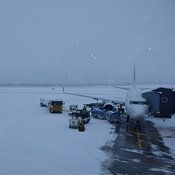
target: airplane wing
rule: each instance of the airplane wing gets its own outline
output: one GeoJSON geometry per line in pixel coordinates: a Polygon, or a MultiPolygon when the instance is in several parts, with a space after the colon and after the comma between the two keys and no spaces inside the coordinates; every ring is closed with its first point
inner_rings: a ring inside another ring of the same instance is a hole
{"type": "Polygon", "coordinates": [[[122,89],[125,90],[129,90],[131,88],[127,87],[114,86],[114,88],[122,89]]]}
{"type": "MultiPolygon", "coordinates": [[[[124,87],[118,86],[114,86],[114,88],[116,88],[126,90],[128,90],[132,87],[124,87]]],[[[149,90],[154,88],[144,87],[139,87],[139,89],[144,90],[149,90]]]]}
{"type": "Polygon", "coordinates": [[[104,102],[110,102],[114,104],[119,104],[124,105],[124,103],[125,105],[124,100],[120,99],[111,99],[99,97],[92,96],[79,94],[75,93],[63,92],[65,94],[78,96],[82,97],[91,98],[91,99],[99,101],[100,100],[104,102]]]}

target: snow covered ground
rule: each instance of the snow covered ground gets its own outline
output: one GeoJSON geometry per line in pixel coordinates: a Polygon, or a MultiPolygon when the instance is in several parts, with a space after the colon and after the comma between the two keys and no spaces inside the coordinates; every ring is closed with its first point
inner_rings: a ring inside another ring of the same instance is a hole
{"type": "Polygon", "coordinates": [[[151,117],[149,120],[153,122],[156,127],[159,131],[161,135],[162,136],[165,143],[171,150],[175,157],[175,114],[171,119],[167,119],[163,120],[165,119],[153,118],[151,117]]]}
{"type": "MultiPolygon", "coordinates": [[[[0,90],[0,174],[5,175],[63,175],[71,174],[72,175],[94,175],[101,174],[101,162],[106,159],[104,152],[99,148],[114,136],[110,135],[111,125],[104,121],[96,119],[92,119],[88,125],[86,125],[86,131],[82,133],[77,130],[69,129],[68,124],[69,117],[65,111],[63,114],[50,114],[47,108],[42,108],[39,106],[40,98],[62,98],[65,102],[67,108],[69,104],[81,104],[95,101],[89,99],[61,94],[61,88],[7,88],[1,87],[0,90]]],[[[80,92],[92,91],[93,88],[85,89],[87,88],[75,88],[76,91],[80,92]]],[[[95,93],[96,91],[97,95],[105,91],[110,94],[109,89],[103,88],[98,91],[96,87],[95,93]]],[[[73,90],[74,88],[68,89],[73,90]]]]}
{"type": "MultiPolygon", "coordinates": [[[[93,100],[81,97],[62,94],[62,88],[33,88],[1,87],[0,90],[0,174],[5,175],[59,175],[70,175],[92,175],[103,174],[101,166],[101,163],[107,158],[105,154],[100,148],[111,140],[114,140],[115,135],[111,135],[111,125],[105,121],[96,119],[92,119],[88,125],[86,125],[86,132],[77,132],[79,130],[69,129],[68,124],[69,117],[67,113],[59,114],[50,114],[47,108],[41,108],[39,104],[41,98],[51,99],[60,98],[64,100],[66,110],[70,104],[81,104],[93,102],[95,101],[93,100]]],[[[115,97],[124,98],[126,94],[126,91],[109,87],[76,87],[72,88],[66,88],[65,91],[70,92],[79,93],[87,95],[93,95],[98,97],[115,98],[115,97]]],[[[174,134],[175,122],[175,116],[173,119],[169,119],[165,122],[161,119],[151,119],[159,129],[167,146],[171,148],[174,153],[175,138],[165,137],[174,134]]]]}

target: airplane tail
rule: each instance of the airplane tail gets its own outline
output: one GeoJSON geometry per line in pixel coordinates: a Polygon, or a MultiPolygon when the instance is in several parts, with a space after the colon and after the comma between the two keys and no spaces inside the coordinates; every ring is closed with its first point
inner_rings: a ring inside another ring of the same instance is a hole
{"type": "Polygon", "coordinates": [[[133,75],[134,73],[133,78],[133,86],[136,87],[136,75],[135,66],[135,62],[134,64],[134,68],[133,72],[134,70],[133,75]]]}
{"type": "Polygon", "coordinates": [[[63,85],[62,88],[62,92],[64,95],[65,90],[63,85]]]}
{"type": "MultiPolygon", "coordinates": [[[[136,88],[136,75],[135,62],[133,65],[133,82],[131,86],[135,88],[136,88]]],[[[128,90],[132,87],[127,87],[115,86],[115,88],[117,88],[125,90],[128,90]]]]}

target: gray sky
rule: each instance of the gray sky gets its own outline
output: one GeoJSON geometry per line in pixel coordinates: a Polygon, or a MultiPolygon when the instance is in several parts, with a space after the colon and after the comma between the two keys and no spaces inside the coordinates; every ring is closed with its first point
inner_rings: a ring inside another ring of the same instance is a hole
{"type": "Polygon", "coordinates": [[[41,83],[45,82],[52,83],[102,83],[125,82],[132,81],[132,67],[134,62],[136,63],[137,75],[137,81],[156,82],[175,82],[175,0],[14,0],[0,0],[0,83],[41,83]]]}

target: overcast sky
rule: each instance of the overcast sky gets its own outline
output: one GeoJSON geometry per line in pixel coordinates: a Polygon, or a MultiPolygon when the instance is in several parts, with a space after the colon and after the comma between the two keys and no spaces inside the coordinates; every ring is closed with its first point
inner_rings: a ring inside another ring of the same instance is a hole
{"type": "Polygon", "coordinates": [[[0,0],[0,83],[41,83],[45,82],[52,83],[104,83],[125,82],[132,81],[132,67],[134,62],[136,63],[137,81],[140,82],[175,82],[175,0],[0,0]]]}

